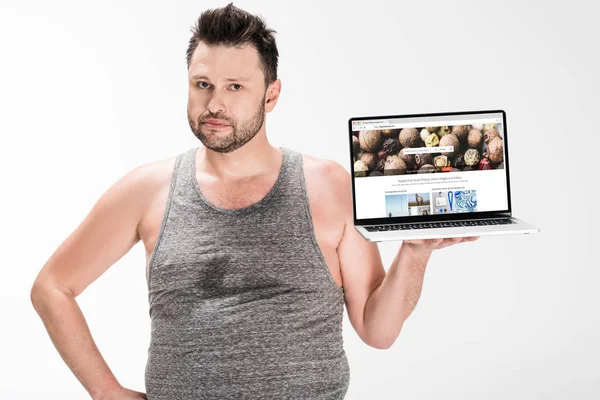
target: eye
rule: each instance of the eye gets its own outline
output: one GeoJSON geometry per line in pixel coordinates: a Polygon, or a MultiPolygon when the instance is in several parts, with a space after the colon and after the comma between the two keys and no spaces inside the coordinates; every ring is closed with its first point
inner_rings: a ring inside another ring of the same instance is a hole
{"type": "Polygon", "coordinates": [[[207,88],[208,86],[202,86],[202,84],[206,84],[208,85],[208,83],[204,81],[200,81],[197,83],[197,87],[198,86],[202,88],[207,88]]]}
{"type": "Polygon", "coordinates": [[[239,84],[233,84],[230,86],[235,87],[237,87],[235,86],[239,87],[239,89],[235,89],[234,91],[238,91],[241,90],[242,86],[239,84]]]}

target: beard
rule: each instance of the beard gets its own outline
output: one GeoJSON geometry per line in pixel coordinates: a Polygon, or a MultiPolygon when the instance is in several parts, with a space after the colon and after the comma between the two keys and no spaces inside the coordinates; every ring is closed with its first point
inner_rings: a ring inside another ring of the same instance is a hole
{"type": "Polygon", "coordinates": [[[209,113],[208,115],[199,117],[197,123],[193,122],[188,109],[188,120],[191,130],[204,146],[211,150],[221,153],[229,153],[234,151],[241,147],[254,138],[261,128],[264,122],[265,114],[264,102],[266,95],[265,94],[256,113],[248,120],[238,126],[236,121],[222,115],[209,113]],[[230,127],[224,128],[223,131],[228,130],[232,130],[229,133],[217,132],[201,123],[209,118],[213,118],[225,121],[230,127]],[[203,130],[208,131],[213,131],[213,133],[206,135],[203,130]]]}

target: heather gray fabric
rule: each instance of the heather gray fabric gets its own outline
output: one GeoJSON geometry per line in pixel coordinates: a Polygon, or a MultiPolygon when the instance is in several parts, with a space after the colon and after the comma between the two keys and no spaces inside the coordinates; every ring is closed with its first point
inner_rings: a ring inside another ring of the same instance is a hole
{"type": "Polygon", "coordinates": [[[155,248],[150,260],[148,288],[151,336],[145,375],[146,390],[149,400],[224,399],[343,399],[348,389],[350,373],[342,338],[343,289],[334,282],[315,238],[305,184],[300,153],[282,146],[283,164],[275,184],[261,201],[241,209],[221,209],[204,198],[195,177],[196,147],[178,155],[173,174],[166,209],[155,248]]]}

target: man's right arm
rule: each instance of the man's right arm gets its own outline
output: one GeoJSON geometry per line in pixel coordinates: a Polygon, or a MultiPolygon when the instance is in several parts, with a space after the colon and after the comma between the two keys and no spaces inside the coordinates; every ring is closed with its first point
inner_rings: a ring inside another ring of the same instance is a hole
{"type": "Polygon", "coordinates": [[[93,340],[88,325],[75,299],[82,291],[129,251],[140,239],[138,232],[138,225],[155,192],[166,174],[157,167],[158,163],[142,165],[130,171],[114,184],[102,195],[82,222],[53,253],[39,273],[31,289],[30,295],[33,306],[41,318],[54,345],[65,362],[88,392],[95,399],[108,398],[107,394],[123,389],[105,362],[93,340]]]}

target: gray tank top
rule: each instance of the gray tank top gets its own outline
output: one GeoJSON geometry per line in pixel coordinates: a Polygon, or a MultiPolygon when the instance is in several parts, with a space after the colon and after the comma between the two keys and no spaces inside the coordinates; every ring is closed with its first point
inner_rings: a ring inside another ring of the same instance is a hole
{"type": "Polygon", "coordinates": [[[228,399],[343,399],[349,386],[350,370],[343,346],[342,327],[344,304],[343,289],[335,283],[316,241],[306,190],[301,153],[281,146],[283,163],[276,182],[262,200],[241,209],[224,209],[209,202],[202,193],[196,179],[196,147],[177,155],[166,207],[155,248],[149,262],[148,288],[151,337],[145,374],[146,391],[149,400],[228,399]]]}

